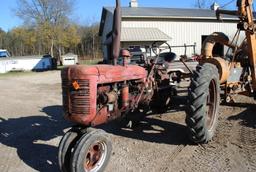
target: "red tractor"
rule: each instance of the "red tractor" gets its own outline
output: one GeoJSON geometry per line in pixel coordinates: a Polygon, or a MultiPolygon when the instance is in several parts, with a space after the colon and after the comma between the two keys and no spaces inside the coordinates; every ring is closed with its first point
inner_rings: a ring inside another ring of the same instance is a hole
{"type": "MultiPolygon", "coordinates": [[[[61,71],[63,98],[63,103],[65,118],[77,124],[64,135],[59,145],[59,152],[58,157],[61,170],[65,172],[75,172],[102,171],[106,166],[110,157],[112,147],[109,139],[103,130],[89,128],[111,121],[115,119],[134,114],[139,111],[144,112],[150,109],[160,109],[163,111],[167,109],[171,98],[176,94],[176,89],[174,85],[170,83],[170,76],[167,69],[164,64],[158,64],[158,58],[149,62],[145,61],[144,65],[128,65],[130,55],[127,50],[120,51],[120,41],[121,13],[119,0],[116,0],[116,6],[114,14],[114,20],[112,30],[107,39],[109,54],[109,64],[105,64],[90,66],[76,65],[65,68],[61,71]],[[117,65],[117,59],[122,57],[122,65],[117,65]]],[[[170,52],[170,59],[174,54],[170,52]]]]}

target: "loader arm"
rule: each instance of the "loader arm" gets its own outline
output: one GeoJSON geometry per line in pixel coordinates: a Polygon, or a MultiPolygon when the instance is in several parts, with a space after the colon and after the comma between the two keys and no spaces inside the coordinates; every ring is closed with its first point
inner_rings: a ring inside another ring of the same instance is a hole
{"type": "Polygon", "coordinates": [[[254,95],[255,100],[256,98],[256,34],[255,36],[256,29],[255,24],[253,18],[253,10],[252,6],[253,0],[237,0],[237,3],[238,11],[220,10],[219,8],[216,12],[217,17],[218,19],[220,18],[220,14],[234,15],[239,17],[240,21],[238,24],[238,29],[246,31],[245,32],[248,45],[248,51],[251,73],[253,87],[254,95]]]}
{"type": "Polygon", "coordinates": [[[255,27],[253,19],[252,0],[246,0],[242,0],[240,5],[240,15],[244,17],[246,19],[245,21],[245,25],[249,24],[248,25],[248,28],[245,28],[247,41],[248,41],[248,48],[250,65],[252,78],[253,88],[254,94],[254,98],[256,98],[256,42],[255,27]]]}

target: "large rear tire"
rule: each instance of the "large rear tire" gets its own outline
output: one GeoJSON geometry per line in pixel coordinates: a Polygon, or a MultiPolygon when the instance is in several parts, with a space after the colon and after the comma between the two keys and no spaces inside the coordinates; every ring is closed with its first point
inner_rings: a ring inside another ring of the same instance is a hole
{"type": "Polygon", "coordinates": [[[198,143],[206,143],[211,140],[213,136],[216,129],[218,118],[219,111],[220,93],[220,89],[219,76],[218,71],[215,65],[208,63],[202,65],[198,65],[192,76],[188,94],[188,107],[186,111],[187,114],[186,119],[186,123],[189,129],[190,137],[193,142],[198,143]]]}

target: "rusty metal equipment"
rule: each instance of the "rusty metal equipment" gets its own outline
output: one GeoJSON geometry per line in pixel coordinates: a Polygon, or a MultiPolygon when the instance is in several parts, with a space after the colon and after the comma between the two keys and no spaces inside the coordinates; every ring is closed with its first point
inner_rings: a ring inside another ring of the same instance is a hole
{"type": "MultiPolygon", "coordinates": [[[[149,61],[143,59],[143,64],[137,65],[129,65],[131,54],[126,50],[120,51],[121,17],[120,1],[116,0],[116,7],[114,12],[112,32],[107,35],[108,63],[100,65],[88,66],[78,65],[65,68],[61,71],[63,103],[65,118],[77,124],[64,134],[59,145],[59,149],[58,158],[61,171],[66,172],[86,172],[103,171],[109,160],[112,148],[110,140],[103,130],[89,128],[120,118],[151,110],[157,110],[166,111],[173,96],[177,94],[175,86],[170,82],[172,79],[170,73],[171,69],[167,68],[168,65],[158,64],[158,58],[149,61]],[[117,58],[122,58],[122,64],[117,64],[117,58]]],[[[256,47],[255,26],[252,13],[252,0],[237,0],[238,11],[217,10],[217,16],[219,19],[221,14],[237,15],[239,19],[237,35],[231,40],[223,33],[215,32],[206,39],[203,45],[202,50],[201,59],[191,78],[191,83],[188,94],[188,102],[186,122],[190,132],[191,139],[197,143],[207,143],[214,135],[217,124],[219,110],[220,94],[222,88],[225,93],[224,100],[229,101],[232,94],[242,93],[256,98],[256,47]],[[232,51],[232,55],[227,55],[224,57],[216,57],[212,52],[215,43],[220,43],[228,47],[232,51]],[[246,32],[246,38],[239,46],[237,44],[241,30],[246,32]]]]}
{"type": "Polygon", "coordinates": [[[120,34],[121,20],[120,1],[116,0],[116,6],[114,14],[114,22],[112,32],[107,35],[107,41],[105,42],[108,46],[109,54],[109,60],[108,64],[97,65],[89,66],[77,65],[64,68],[61,73],[62,83],[62,87],[63,103],[65,118],[77,124],[78,125],[74,127],[63,136],[59,146],[59,153],[58,157],[61,170],[65,172],[71,171],[75,172],[102,171],[107,164],[110,156],[112,147],[109,139],[103,130],[89,128],[126,116],[133,115],[141,111],[145,112],[149,109],[154,109],[163,111],[167,110],[170,100],[176,93],[176,89],[174,85],[170,83],[170,76],[167,70],[164,66],[157,63],[157,59],[150,62],[144,61],[144,65],[129,65],[130,53],[126,50],[120,51],[120,34]],[[116,59],[121,56],[123,63],[118,65],[116,59]]]}
{"type": "Polygon", "coordinates": [[[231,40],[223,33],[216,32],[212,34],[204,41],[202,49],[202,59],[191,79],[191,84],[189,90],[189,104],[187,110],[186,122],[190,130],[191,139],[196,142],[205,143],[212,139],[216,127],[219,110],[220,94],[221,89],[225,92],[223,99],[227,102],[232,101],[232,94],[242,94],[256,98],[256,38],[255,34],[256,28],[254,23],[252,7],[252,0],[237,0],[237,4],[238,10],[236,11],[223,10],[219,9],[216,11],[217,19],[221,19],[221,14],[238,16],[239,20],[237,27],[237,32],[232,40],[231,40]],[[226,54],[224,57],[216,57],[211,53],[216,42],[228,47],[228,49],[232,51],[231,55],[226,54]],[[245,32],[246,37],[239,46],[238,44],[239,37],[241,31],[245,32]]]}

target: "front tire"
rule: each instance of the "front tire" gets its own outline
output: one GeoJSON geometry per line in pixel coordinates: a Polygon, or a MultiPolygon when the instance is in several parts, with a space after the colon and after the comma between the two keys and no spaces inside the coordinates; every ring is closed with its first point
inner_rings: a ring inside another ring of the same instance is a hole
{"type": "Polygon", "coordinates": [[[70,162],[72,149],[73,149],[75,145],[79,138],[79,135],[77,131],[76,132],[74,128],[71,129],[65,133],[65,134],[62,138],[59,144],[58,149],[58,159],[60,170],[63,172],[69,172],[70,170],[70,162]]]}
{"type": "Polygon", "coordinates": [[[189,129],[190,137],[193,142],[198,143],[206,143],[211,140],[213,136],[216,129],[219,111],[220,93],[220,89],[219,76],[218,71],[215,65],[208,63],[202,65],[198,65],[195,72],[194,72],[192,77],[188,95],[188,107],[186,111],[187,114],[186,119],[186,123],[189,129]]]}
{"type": "Polygon", "coordinates": [[[105,132],[103,130],[97,129],[81,137],[80,139],[75,146],[71,161],[71,171],[74,172],[93,172],[104,171],[104,170],[107,165],[111,155],[112,149],[112,145],[110,140],[107,136],[105,132]]]}

